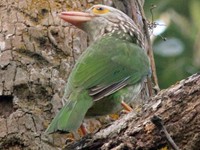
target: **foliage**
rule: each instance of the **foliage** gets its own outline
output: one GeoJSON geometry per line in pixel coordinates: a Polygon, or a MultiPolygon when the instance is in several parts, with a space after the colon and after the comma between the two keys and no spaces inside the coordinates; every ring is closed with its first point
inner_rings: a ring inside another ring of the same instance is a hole
{"type": "MultiPolygon", "coordinates": [[[[154,22],[158,19],[163,21],[166,26],[166,30],[162,34],[152,38],[154,52],[155,54],[156,68],[160,86],[162,88],[166,88],[171,85],[180,80],[187,77],[192,74],[200,70],[200,41],[200,25],[200,21],[199,17],[200,11],[200,0],[175,0],[177,1],[171,0],[166,1],[154,0],[145,1],[145,12],[150,23],[154,22]],[[152,10],[153,5],[157,6],[152,10]],[[167,39],[165,41],[163,37],[167,39]]],[[[155,26],[163,26],[163,23],[155,26]]],[[[151,30],[158,30],[155,28],[151,30]]]]}

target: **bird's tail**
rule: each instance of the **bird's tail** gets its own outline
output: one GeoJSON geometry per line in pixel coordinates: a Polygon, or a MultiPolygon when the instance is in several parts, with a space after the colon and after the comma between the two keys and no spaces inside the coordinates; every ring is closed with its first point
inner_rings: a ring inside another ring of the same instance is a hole
{"type": "Polygon", "coordinates": [[[92,106],[93,102],[92,98],[89,96],[87,91],[84,92],[72,94],[74,93],[72,93],[64,107],[63,107],[52,121],[50,125],[48,127],[45,132],[49,134],[54,132],[56,131],[60,131],[69,132],[76,131],[80,126],[88,109],[92,106]]]}

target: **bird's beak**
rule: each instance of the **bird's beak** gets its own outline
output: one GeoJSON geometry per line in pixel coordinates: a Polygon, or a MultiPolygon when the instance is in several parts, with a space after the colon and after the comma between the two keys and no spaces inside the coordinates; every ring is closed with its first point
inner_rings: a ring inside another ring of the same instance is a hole
{"type": "Polygon", "coordinates": [[[63,12],[58,16],[65,21],[70,23],[80,28],[81,28],[81,25],[85,22],[87,22],[91,20],[94,16],[90,14],[85,12],[80,12],[71,11],[67,12],[63,12]]]}

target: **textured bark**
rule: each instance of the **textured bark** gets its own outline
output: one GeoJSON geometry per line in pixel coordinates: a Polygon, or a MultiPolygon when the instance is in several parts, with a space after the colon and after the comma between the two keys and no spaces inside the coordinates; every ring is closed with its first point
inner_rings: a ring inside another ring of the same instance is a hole
{"type": "Polygon", "coordinates": [[[69,144],[64,148],[67,150],[71,149],[94,150],[99,150],[97,149],[106,150],[137,150],[148,149],[153,150],[165,148],[172,149],[165,138],[164,133],[160,132],[158,128],[151,122],[151,118],[155,115],[158,115],[163,121],[165,126],[179,148],[183,150],[199,150],[200,144],[200,74],[196,74],[186,79],[181,81],[175,85],[165,90],[160,91],[156,96],[148,101],[147,102],[143,111],[139,114],[133,112],[129,114],[114,122],[113,124],[106,128],[101,130],[93,135],[91,135],[71,144],[69,144]]]}
{"type": "MultiPolygon", "coordinates": [[[[44,131],[54,116],[62,106],[61,99],[67,78],[77,58],[87,46],[88,40],[86,34],[75,27],[61,21],[56,14],[64,10],[84,10],[92,5],[96,3],[103,3],[110,4],[110,0],[49,0],[1,0],[0,3],[0,64],[0,149],[36,149],[49,150],[63,147],[68,135],[57,134],[49,135],[44,135],[44,131]]],[[[114,5],[120,9],[127,8],[124,6],[130,6],[125,12],[131,16],[144,34],[144,39],[145,49],[150,53],[150,44],[148,38],[147,30],[143,13],[141,7],[142,5],[139,0],[131,0],[126,2],[119,0],[118,2],[114,0],[114,5]]],[[[149,98],[148,90],[144,90],[143,94],[143,99],[149,98]]],[[[121,120],[113,124],[128,124],[121,120]]],[[[139,134],[141,128],[136,128],[139,134]]],[[[147,144],[152,142],[147,139],[146,139],[147,144]]],[[[121,126],[119,132],[122,134],[121,126]]],[[[115,136],[115,131],[112,132],[115,136]]],[[[105,139],[100,141],[106,141],[105,139]]]]}
{"type": "MultiPolygon", "coordinates": [[[[71,9],[78,10],[84,10],[94,4],[93,1],[80,0],[69,0],[65,1],[59,0],[1,0],[0,3],[0,60],[0,149],[42,149],[46,150],[55,149],[56,146],[61,148],[66,139],[64,135],[56,135],[44,136],[44,131],[61,106],[61,98],[63,94],[64,86],[69,73],[76,59],[87,46],[87,38],[86,34],[70,25],[61,21],[56,14],[62,11],[71,9]]],[[[99,1],[94,2],[99,4],[99,1]]]]}

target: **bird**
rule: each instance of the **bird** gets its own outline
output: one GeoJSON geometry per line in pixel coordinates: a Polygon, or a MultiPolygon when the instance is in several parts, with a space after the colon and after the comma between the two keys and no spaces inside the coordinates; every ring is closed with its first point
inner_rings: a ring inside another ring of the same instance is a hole
{"type": "Polygon", "coordinates": [[[65,103],[64,105],[54,118],[46,130],[48,134],[58,131],[65,132],[74,132],[78,130],[78,128],[82,126],[82,123],[85,117],[96,117],[118,112],[124,108],[131,111],[131,107],[129,105],[141,91],[145,80],[151,73],[150,64],[149,59],[145,51],[143,41],[143,35],[138,28],[134,21],[121,11],[115,8],[108,6],[99,4],[93,6],[84,12],[70,11],[61,12],[59,17],[66,22],[70,23],[80,29],[87,33],[91,42],[89,45],[76,62],[68,78],[63,97],[62,99],[65,103]]]}

